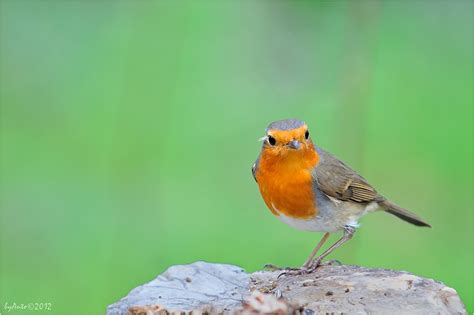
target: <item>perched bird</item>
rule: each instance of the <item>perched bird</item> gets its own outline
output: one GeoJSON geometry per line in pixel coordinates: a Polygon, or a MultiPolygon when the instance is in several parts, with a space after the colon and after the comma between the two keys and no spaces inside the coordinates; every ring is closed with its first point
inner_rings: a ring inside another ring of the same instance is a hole
{"type": "Polygon", "coordinates": [[[302,121],[294,119],[288,119],[271,123],[266,130],[260,155],[252,167],[252,172],[264,201],[272,213],[283,222],[297,229],[309,231],[326,232],[300,270],[310,272],[316,269],[325,257],[352,237],[358,224],[359,218],[368,213],[380,210],[390,213],[414,225],[430,227],[430,225],[414,214],[392,203],[380,194],[360,175],[334,156],[314,144],[311,139],[307,125],[302,121]],[[338,231],[343,231],[343,236],[318,257],[314,258],[318,251],[328,238],[329,234],[338,231]]]}

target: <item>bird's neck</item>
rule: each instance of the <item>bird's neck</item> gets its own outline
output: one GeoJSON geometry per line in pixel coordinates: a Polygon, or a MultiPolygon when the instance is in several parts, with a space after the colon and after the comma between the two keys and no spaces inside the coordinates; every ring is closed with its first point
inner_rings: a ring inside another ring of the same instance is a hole
{"type": "Polygon", "coordinates": [[[317,164],[320,158],[312,145],[311,147],[288,151],[277,154],[263,150],[259,162],[256,177],[262,196],[265,202],[274,215],[284,215],[293,218],[308,219],[317,215],[318,211],[315,202],[313,187],[312,170],[317,164]]]}
{"type": "Polygon", "coordinates": [[[319,156],[313,145],[311,144],[306,147],[299,150],[282,150],[278,152],[272,151],[267,151],[268,149],[264,148],[261,157],[260,166],[270,171],[281,172],[291,171],[290,172],[306,170],[311,170],[319,163],[319,156]]]}

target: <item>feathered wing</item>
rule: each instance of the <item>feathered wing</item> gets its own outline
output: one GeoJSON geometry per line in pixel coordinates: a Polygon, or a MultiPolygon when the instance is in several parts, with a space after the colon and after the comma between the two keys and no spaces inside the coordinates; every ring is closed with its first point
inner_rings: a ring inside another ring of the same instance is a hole
{"type": "Polygon", "coordinates": [[[333,198],[343,201],[350,201],[360,203],[364,203],[377,202],[382,209],[396,216],[405,221],[418,226],[426,226],[430,227],[430,225],[424,221],[415,214],[392,203],[381,195],[361,176],[341,161],[326,151],[319,149],[320,161],[314,170],[313,175],[315,182],[323,193],[333,198]]]}
{"type": "Polygon", "coordinates": [[[366,203],[374,201],[378,202],[384,200],[384,199],[367,181],[348,166],[338,159],[329,153],[319,148],[320,161],[315,168],[313,174],[319,188],[328,196],[344,201],[351,201],[361,203],[366,203]]]}

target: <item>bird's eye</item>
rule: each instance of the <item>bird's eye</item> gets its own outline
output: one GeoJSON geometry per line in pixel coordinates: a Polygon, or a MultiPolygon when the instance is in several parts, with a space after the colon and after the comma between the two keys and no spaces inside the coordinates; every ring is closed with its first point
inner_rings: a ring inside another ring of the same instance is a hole
{"type": "Polygon", "coordinates": [[[273,137],[269,135],[268,138],[268,143],[273,146],[274,145],[276,144],[276,139],[273,137]]]}
{"type": "Polygon", "coordinates": [[[308,139],[309,137],[309,131],[306,131],[305,134],[305,139],[308,139]]]}

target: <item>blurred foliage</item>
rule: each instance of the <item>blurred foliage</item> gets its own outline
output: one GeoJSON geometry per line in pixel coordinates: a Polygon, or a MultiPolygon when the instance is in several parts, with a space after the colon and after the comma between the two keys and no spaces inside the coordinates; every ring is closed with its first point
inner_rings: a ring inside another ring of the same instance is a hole
{"type": "Polygon", "coordinates": [[[302,2],[265,1],[225,2],[181,1],[4,1],[0,3],[1,196],[0,303],[51,302],[55,314],[99,314],[134,287],[155,277],[169,266],[203,260],[236,264],[252,271],[268,263],[296,266],[302,263],[322,234],[293,230],[276,220],[265,207],[249,170],[259,151],[258,139],[270,121],[292,117],[305,119],[316,142],[356,168],[387,197],[419,214],[434,226],[430,229],[416,228],[382,212],[365,217],[354,239],[331,256],[346,263],[405,270],[444,282],[457,289],[471,313],[474,308],[473,250],[469,248],[473,240],[473,1],[302,2]]]}

